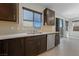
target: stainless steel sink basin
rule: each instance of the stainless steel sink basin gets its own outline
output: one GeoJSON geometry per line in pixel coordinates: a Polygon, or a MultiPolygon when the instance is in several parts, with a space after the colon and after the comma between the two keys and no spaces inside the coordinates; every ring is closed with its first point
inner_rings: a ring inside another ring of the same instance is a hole
{"type": "Polygon", "coordinates": [[[29,32],[26,34],[41,34],[43,32],[29,32]]]}

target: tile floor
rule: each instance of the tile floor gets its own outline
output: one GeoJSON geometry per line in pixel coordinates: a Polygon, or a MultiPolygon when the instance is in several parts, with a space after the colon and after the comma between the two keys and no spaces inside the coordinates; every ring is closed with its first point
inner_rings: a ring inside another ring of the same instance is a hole
{"type": "Polygon", "coordinates": [[[66,38],[61,38],[60,43],[61,44],[56,47],[52,49],[41,54],[38,56],[79,56],[79,40],[78,39],[74,39],[70,38],[72,39],[66,38]]]}

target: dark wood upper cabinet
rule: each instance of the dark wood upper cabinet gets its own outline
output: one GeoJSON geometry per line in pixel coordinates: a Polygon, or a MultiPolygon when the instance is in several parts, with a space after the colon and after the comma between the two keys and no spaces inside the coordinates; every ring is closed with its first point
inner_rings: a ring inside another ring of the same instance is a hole
{"type": "Polygon", "coordinates": [[[54,11],[50,9],[46,8],[45,10],[44,8],[44,26],[45,24],[50,25],[55,25],[55,11],[54,11]]]}
{"type": "Polygon", "coordinates": [[[17,18],[17,14],[18,4],[14,3],[0,3],[0,20],[3,21],[12,21],[16,22],[17,18]]]}

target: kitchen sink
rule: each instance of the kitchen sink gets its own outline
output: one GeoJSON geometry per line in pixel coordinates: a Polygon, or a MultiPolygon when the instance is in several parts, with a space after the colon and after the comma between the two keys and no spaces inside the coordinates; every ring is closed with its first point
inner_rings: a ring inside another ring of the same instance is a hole
{"type": "Polygon", "coordinates": [[[29,32],[26,34],[41,34],[43,32],[29,32]]]}

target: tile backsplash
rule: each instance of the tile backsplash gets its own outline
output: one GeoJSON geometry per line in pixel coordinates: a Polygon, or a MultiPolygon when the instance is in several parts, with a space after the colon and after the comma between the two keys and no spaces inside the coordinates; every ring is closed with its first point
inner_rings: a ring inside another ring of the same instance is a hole
{"type": "MultiPolygon", "coordinates": [[[[4,21],[0,21],[0,33],[12,33],[23,32],[27,31],[26,32],[30,31],[29,32],[37,29],[34,28],[32,27],[27,27],[20,25],[15,22],[10,22],[4,21]]],[[[42,28],[37,30],[37,31],[44,32],[55,32],[55,26],[51,26],[45,25],[46,26],[42,26],[42,28]]]]}
{"type": "Polygon", "coordinates": [[[44,26],[39,30],[42,32],[55,32],[55,26],[50,26],[46,25],[44,26]]]}

